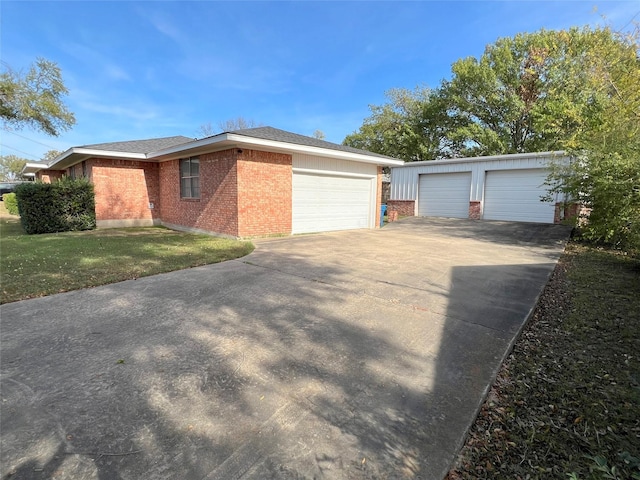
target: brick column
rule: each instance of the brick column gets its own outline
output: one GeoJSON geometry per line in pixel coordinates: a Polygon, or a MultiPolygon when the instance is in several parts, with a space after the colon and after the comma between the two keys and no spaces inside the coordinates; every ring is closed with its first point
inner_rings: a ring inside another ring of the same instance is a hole
{"type": "Polygon", "coordinates": [[[479,201],[470,201],[469,204],[469,211],[468,218],[471,219],[477,220],[481,219],[481,202],[479,201]]]}
{"type": "Polygon", "coordinates": [[[387,203],[387,211],[397,211],[398,215],[407,216],[415,216],[415,200],[389,200],[387,203]]]}

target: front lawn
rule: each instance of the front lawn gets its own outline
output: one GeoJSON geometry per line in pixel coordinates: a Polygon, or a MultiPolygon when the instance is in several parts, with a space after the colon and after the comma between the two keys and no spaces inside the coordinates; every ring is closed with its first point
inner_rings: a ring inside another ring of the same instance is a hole
{"type": "Polygon", "coordinates": [[[0,280],[1,288],[0,303],[4,303],[105,284],[239,258],[250,253],[254,248],[252,243],[173,231],[163,228],[137,228],[115,229],[35,235],[24,235],[18,217],[8,216],[2,204],[0,219],[0,280]]]}
{"type": "Polygon", "coordinates": [[[500,479],[640,480],[640,262],[618,252],[571,243],[559,263],[537,306],[533,316],[501,370],[470,432],[455,469],[449,473],[448,480],[500,479]]]}

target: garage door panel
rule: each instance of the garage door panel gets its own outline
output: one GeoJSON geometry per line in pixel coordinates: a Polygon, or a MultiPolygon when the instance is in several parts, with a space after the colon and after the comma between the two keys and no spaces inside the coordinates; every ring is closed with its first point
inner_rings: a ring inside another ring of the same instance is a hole
{"type": "Polygon", "coordinates": [[[547,188],[544,184],[548,174],[548,170],[540,169],[524,169],[520,170],[507,170],[487,171],[485,179],[484,208],[483,218],[490,220],[518,221],[544,223],[553,223],[555,207],[553,203],[543,202],[539,199],[547,193],[547,188]]]}
{"type": "Polygon", "coordinates": [[[365,228],[371,227],[372,197],[373,180],[369,178],[358,178],[295,172],[293,176],[292,229],[293,234],[365,228]]]}
{"type": "Polygon", "coordinates": [[[419,188],[418,215],[423,216],[452,217],[450,218],[468,218],[471,181],[471,172],[456,172],[454,173],[447,173],[427,174],[420,175],[419,182],[419,188]]]}

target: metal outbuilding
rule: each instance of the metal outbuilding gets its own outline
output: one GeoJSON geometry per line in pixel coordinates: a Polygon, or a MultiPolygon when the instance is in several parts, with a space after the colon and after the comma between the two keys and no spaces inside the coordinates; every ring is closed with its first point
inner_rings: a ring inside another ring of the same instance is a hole
{"type": "Polygon", "coordinates": [[[551,202],[541,200],[548,192],[549,186],[545,184],[553,163],[569,163],[569,158],[564,151],[516,154],[417,162],[391,168],[391,192],[388,204],[389,210],[396,210],[401,215],[407,215],[498,220],[546,223],[556,223],[563,218],[564,199],[556,195],[551,202]]]}

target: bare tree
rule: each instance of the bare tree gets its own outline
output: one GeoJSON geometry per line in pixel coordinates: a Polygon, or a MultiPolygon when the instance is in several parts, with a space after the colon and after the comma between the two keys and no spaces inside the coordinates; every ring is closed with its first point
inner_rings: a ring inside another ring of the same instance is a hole
{"type": "Polygon", "coordinates": [[[314,131],[313,136],[315,138],[321,140],[325,140],[326,138],[326,137],[325,133],[321,130],[318,129],[314,131]]]}
{"type": "Polygon", "coordinates": [[[195,135],[199,138],[203,138],[211,136],[216,134],[217,133],[210,122],[201,125],[195,135]]]}
{"type": "Polygon", "coordinates": [[[259,123],[252,119],[248,119],[248,120],[241,116],[231,119],[219,123],[218,126],[221,131],[225,132],[245,129],[258,127],[263,125],[259,123]]]}
{"type": "Polygon", "coordinates": [[[252,119],[246,119],[239,115],[238,117],[219,122],[217,130],[210,121],[200,126],[197,132],[197,137],[202,138],[212,136],[220,133],[258,127],[263,126],[263,124],[259,123],[252,119]]]}

